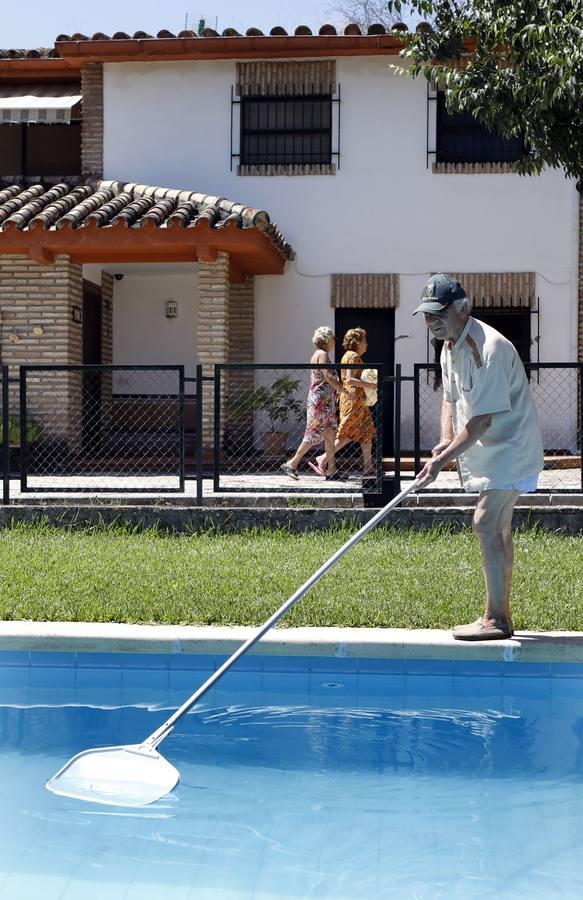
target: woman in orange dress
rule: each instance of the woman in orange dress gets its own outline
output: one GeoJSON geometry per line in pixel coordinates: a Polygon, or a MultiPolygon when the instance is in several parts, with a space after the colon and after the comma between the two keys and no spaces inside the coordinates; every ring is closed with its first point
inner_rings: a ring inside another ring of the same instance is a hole
{"type": "MultiPolygon", "coordinates": [[[[346,333],[343,340],[343,345],[346,351],[341,360],[342,364],[348,365],[352,368],[341,370],[341,379],[344,389],[340,396],[339,423],[335,444],[335,452],[354,440],[360,443],[363,459],[363,475],[367,477],[375,474],[372,459],[372,442],[376,432],[371,413],[366,401],[364,386],[376,387],[375,383],[361,380],[361,376],[364,366],[362,357],[367,349],[366,331],[361,328],[353,328],[346,333]]],[[[320,467],[324,468],[326,464],[326,456],[324,454],[316,459],[320,467]]]]}

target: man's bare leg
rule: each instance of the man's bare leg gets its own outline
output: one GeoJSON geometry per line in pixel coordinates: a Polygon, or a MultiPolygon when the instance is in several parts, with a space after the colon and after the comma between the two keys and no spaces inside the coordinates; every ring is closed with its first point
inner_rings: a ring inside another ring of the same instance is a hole
{"type": "Polygon", "coordinates": [[[512,518],[515,504],[521,492],[515,490],[506,490],[494,489],[480,493],[473,520],[473,526],[481,546],[486,592],[486,604],[482,620],[484,625],[506,624],[512,629],[510,606],[510,591],[513,567],[512,518]]]}

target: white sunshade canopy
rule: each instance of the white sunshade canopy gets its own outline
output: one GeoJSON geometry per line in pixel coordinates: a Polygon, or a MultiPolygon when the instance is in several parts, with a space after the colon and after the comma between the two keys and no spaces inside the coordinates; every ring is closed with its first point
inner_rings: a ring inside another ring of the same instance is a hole
{"type": "Polygon", "coordinates": [[[0,124],[70,124],[72,110],[75,105],[81,101],[82,97],[81,93],[72,93],[76,89],[71,85],[48,85],[43,84],[6,87],[0,88],[0,124]]]}

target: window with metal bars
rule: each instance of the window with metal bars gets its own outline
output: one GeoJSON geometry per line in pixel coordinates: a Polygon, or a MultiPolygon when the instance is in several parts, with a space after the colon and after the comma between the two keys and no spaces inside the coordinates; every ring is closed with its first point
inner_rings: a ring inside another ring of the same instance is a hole
{"type": "Polygon", "coordinates": [[[437,100],[436,161],[446,163],[486,163],[515,162],[523,155],[524,147],[522,138],[504,138],[498,131],[491,131],[478,121],[468,111],[450,114],[446,109],[444,92],[438,92],[437,100]]]}
{"type": "Polygon", "coordinates": [[[332,160],[332,95],[309,95],[305,96],[261,97],[242,97],[241,102],[241,126],[240,165],[329,165],[332,160]]]}

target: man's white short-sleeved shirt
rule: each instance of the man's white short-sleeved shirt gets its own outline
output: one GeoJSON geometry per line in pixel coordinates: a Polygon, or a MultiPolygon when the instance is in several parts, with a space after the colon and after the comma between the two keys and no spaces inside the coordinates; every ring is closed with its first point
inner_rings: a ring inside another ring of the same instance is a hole
{"type": "Polygon", "coordinates": [[[473,416],[491,414],[491,425],[477,442],[459,457],[460,473],[466,490],[472,492],[500,488],[538,474],[544,467],[543,446],[535,408],[523,364],[513,344],[493,328],[471,316],[455,344],[445,342],[441,356],[444,398],[451,402],[454,434],[458,435],[473,416]]]}

